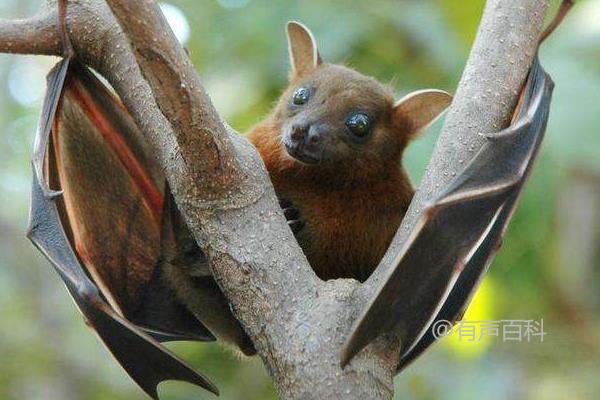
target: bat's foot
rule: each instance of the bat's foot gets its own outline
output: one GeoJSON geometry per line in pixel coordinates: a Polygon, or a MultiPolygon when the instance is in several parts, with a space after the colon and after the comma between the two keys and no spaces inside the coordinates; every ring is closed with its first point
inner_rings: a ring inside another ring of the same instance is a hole
{"type": "Polygon", "coordinates": [[[293,204],[290,200],[281,198],[280,197],[279,202],[289,226],[292,231],[295,235],[299,233],[305,225],[305,221],[300,212],[293,204]]]}

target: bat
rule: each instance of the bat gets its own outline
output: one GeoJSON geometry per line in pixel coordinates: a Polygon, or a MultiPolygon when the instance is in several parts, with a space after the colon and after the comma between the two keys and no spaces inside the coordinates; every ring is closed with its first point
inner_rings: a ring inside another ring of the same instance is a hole
{"type": "Polygon", "coordinates": [[[91,72],[72,57],[67,57],[58,63],[48,75],[48,89],[34,143],[32,196],[28,237],[53,265],[88,324],[141,389],[154,399],[158,398],[156,387],[163,380],[178,380],[190,382],[218,394],[216,386],[161,345],[160,341],[177,340],[215,341],[214,335],[177,300],[162,281],[160,265],[165,238],[174,236],[175,226],[171,217],[173,203],[164,199],[168,194],[164,178],[150,156],[139,130],[121,103],[91,72]]]}
{"type": "MultiPolygon", "coordinates": [[[[536,53],[509,127],[499,132],[486,135],[487,141],[463,170],[425,207],[421,216],[393,260],[393,268],[389,268],[372,297],[352,326],[340,354],[341,367],[345,366],[357,353],[381,334],[391,332],[397,334],[401,342],[401,352],[397,370],[399,372],[426,350],[436,339],[434,329],[440,321],[453,323],[460,319],[489,266],[494,254],[498,249],[537,154],[545,132],[554,83],[542,67],[536,53]]],[[[556,28],[573,3],[565,1],[555,19],[543,34],[538,45],[556,28]]]]}

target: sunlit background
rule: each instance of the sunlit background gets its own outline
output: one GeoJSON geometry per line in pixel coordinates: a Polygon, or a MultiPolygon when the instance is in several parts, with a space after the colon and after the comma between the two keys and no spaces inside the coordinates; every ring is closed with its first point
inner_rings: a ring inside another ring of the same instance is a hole
{"type": "MultiPolygon", "coordinates": [[[[475,320],[544,320],[544,342],[505,342],[495,336],[478,343],[464,343],[452,337],[443,340],[395,380],[397,399],[600,399],[599,249],[600,245],[600,1],[579,1],[559,31],[541,48],[541,60],[556,82],[546,142],[503,246],[465,319],[475,320]]],[[[288,67],[284,26],[288,19],[302,20],[314,31],[326,61],[343,62],[394,86],[398,96],[418,88],[433,87],[454,91],[473,40],[484,1],[331,1],[187,0],[161,5],[179,39],[185,44],[220,113],[242,133],[266,113],[285,84],[288,67]]],[[[25,238],[31,177],[29,165],[32,140],[45,88],[45,75],[56,59],[45,57],[1,55],[0,66],[0,399],[141,399],[145,398],[85,325],[51,267],[25,238]]],[[[214,380],[221,389],[221,399],[274,399],[274,389],[259,359],[240,359],[230,350],[215,344],[179,344],[171,347],[214,380]]],[[[442,123],[438,123],[409,149],[406,164],[417,184],[442,123]]],[[[31,16],[39,7],[39,0],[0,0],[0,18],[31,16]]],[[[212,398],[208,394],[177,382],[160,386],[165,399],[212,398]]]]}

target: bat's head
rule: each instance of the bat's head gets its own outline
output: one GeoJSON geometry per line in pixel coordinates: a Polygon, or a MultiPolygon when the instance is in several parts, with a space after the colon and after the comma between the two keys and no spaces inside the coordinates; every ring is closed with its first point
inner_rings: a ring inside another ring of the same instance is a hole
{"type": "Polygon", "coordinates": [[[348,160],[369,162],[375,157],[380,161],[385,158],[397,160],[411,138],[437,118],[450,103],[451,97],[448,93],[438,90],[423,90],[411,93],[396,102],[391,90],[374,79],[344,66],[322,62],[313,34],[305,26],[297,22],[288,22],[287,29],[291,65],[290,84],[282,96],[273,114],[280,124],[281,146],[285,149],[285,154],[299,163],[313,165],[333,164],[348,160]]]}

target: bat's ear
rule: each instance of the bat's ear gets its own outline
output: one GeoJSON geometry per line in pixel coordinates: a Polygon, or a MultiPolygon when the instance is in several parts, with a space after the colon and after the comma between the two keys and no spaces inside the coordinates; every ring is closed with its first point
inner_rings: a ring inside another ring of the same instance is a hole
{"type": "Polygon", "coordinates": [[[314,36],[308,28],[300,22],[294,21],[289,21],[287,25],[288,48],[292,70],[291,73],[292,78],[299,77],[316,69],[322,62],[314,36]]]}
{"type": "Polygon", "coordinates": [[[403,127],[403,133],[407,134],[411,137],[415,136],[436,120],[450,104],[452,100],[452,96],[448,93],[444,91],[435,89],[425,89],[412,92],[395,102],[393,111],[394,119],[398,125],[403,127]]]}

